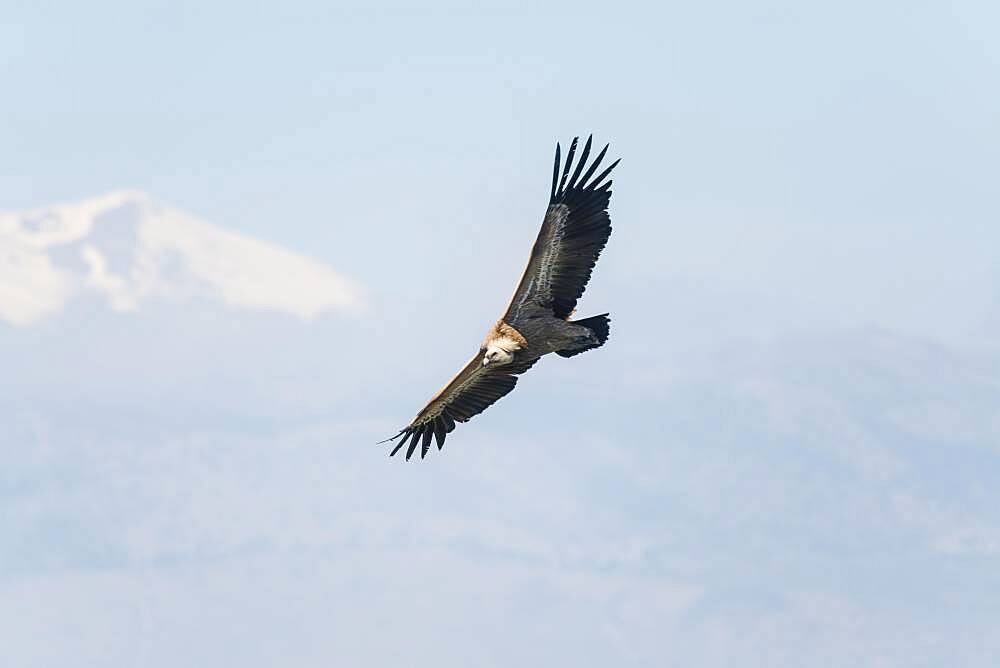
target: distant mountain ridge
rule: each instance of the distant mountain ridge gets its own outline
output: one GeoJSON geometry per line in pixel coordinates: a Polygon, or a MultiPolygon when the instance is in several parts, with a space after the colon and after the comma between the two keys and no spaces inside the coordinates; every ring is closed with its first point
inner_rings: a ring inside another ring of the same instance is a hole
{"type": "Polygon", "coordinates": [[[75,298],[96,295],[113,311],[135,311],[148,301],[161,299],[176,302],[198,299],[233,308],[274,311],[308,320],[326,312],[357,313],[364,305],[362,286],[318,262],[282,248],[220,228],[160,202],[141,192],[122,191],[72,203],[52,205],[21,212],[0,212],[0,322],[23,327],[59,312],[75,298]]]}

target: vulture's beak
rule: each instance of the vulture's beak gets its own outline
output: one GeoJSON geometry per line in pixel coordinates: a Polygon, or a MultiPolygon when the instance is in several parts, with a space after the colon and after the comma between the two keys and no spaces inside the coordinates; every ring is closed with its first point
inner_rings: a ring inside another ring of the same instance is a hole
{"type": "Polygon", "coordinates": [[[484,358],[483,361],[483,365],[484,367],[489,365],[490,361],[488,358],[484,358]]]}

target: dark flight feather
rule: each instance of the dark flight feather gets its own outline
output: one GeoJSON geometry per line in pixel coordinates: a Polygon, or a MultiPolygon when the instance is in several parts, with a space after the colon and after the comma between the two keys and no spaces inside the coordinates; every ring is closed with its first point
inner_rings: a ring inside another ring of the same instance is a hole
{"type": "Polygon", "coordinates": [[[584,171],[593,140],[588,138],[572,177],[568,177],[578,138],[574,140],[560,173],[558,163],[553,172],[552,197],[525,272],[505,315],[505,320],[516,328],[521,317],[533,317],[538,308],[549,310],[558,318],[567,318],[572,313],[590,278],[594,267],[612,231],[607,210],[610,199],[610,181],[603,183],[620,161],[616,160],[595,178],[590,178],[606,154],[607,145],[584,171]],[[557,185],[556,174],[561,174],[557,185]]]}
{"type": "Polygon", "coordinates": [[[528,370],[538,358],[516,360],[509,364],[493,368],[482,367],[481,356],[477,353],[445,388],[441,390],[410,424],[389,441],[402,437],[391,451],[390,456],[394,455],[409,441],[406,454],[407,460],[414,454],[419,440],[421,445],[421,459],[427,455],[432,438],[436,440],[438,449],[442,449],[448,433],[454,430],[457,422],[465,422],[483,411],[512,390],[517,382],[516,376],[528,370]]]}

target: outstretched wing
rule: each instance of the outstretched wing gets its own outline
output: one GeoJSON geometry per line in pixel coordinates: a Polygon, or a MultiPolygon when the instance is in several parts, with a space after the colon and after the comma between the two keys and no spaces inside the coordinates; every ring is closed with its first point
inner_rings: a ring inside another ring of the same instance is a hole
{"type": "Polygon", "coordinates": [[[520,361],[516,359],[511,363],[496,367],[483,367],[482,362],[482,353],[477,353],[453,379],[432,398],[411,423],[387,441],[402,437],[395,445],[389,456],[395,455],[409,440],[406,456],[408,461],[420,440],[421,446],[421,458],[426,457],[433,436],[440,451],[447,435],[454,429],[456,422],[465,422],[483,411],[514,388],[517,381],[516,376],[526,371],[536,362],[537,358],[520,361]]]}
{"type": "Polygon", "coordinates": [[[607,210],[611,194],[611,181],[603,182],[620,160],[615,161],[595,178],[591,179],[607,152],[608,144],[584,172],[592,142],[592,135],[587,141],[575,169],[570,177],[579,138],[573,138],[565,164],[560,172],[560,148],[557,143],[550,202],[523,276],[504,317],[505,322],[515,323],[533,308],[550,309],[556,317],[567,318],[572,313],[590,278],[593,268],[611,233],[610,219],[607,210]]]}

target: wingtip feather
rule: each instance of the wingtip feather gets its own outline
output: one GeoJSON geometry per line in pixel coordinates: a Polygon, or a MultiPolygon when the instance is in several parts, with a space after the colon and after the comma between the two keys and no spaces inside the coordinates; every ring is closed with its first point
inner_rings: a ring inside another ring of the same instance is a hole
{"type": "Polygon", "coordinates": [[[592,144],[592,134],[586,141],[584,148],[572,177],[567,187],[570,190],[574,189],[577,183],[578,179],[586,164],[587,159],[589,156],[592,144]]]}

